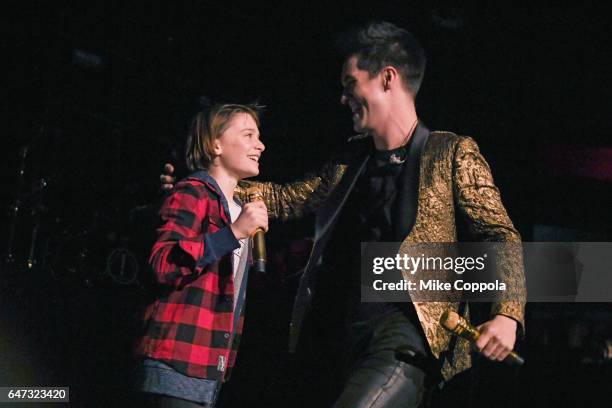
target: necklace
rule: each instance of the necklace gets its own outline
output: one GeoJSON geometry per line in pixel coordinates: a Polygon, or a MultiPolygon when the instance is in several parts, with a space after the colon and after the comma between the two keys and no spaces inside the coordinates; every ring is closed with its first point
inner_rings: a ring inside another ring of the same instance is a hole
{"type": "MultiPolygon", "coordinates": [[[[394,164],[401,164],[405,162],[406,160],[406,155],[404,155],[404,158],[401,158],[399,154],[393,153],[389,158],[389,163],[394,164]]],[[[404,139],[400,148],[403,148],[407,143],[410,137],[414,131],[418,123],[418,117],[414,122],[410,130],[407,134],[407,135],[404,139]]]]}

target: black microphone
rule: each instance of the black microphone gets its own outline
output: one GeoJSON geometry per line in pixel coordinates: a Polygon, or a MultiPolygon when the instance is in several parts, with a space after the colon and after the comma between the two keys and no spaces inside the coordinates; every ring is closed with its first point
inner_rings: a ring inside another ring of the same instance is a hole
{"type": "MultiPolygon", "coordinates": [[[[456,312],[449,310],[445,310],[440,317],[439,323],[447,330],[473,343],[479,338],[481,334],[479,330],[468,322],[456,312]]],[[[512,350],[503,361],[510,365],[520,366],[524,364],[524,359],[512,350]]]]}
{"type": "MultiPolygon", "coordinates": [[[[265,240],[264,229],[258,228],[255,232],[252,238],[253,250],[253,259],[255,271],[258,272],[265,273],[266,269],[266,255],[265,240]]],[[[253,187],[247,189],[247,196],[249,202],[263,200],[262,194],[258,189],[253,187]]]]}

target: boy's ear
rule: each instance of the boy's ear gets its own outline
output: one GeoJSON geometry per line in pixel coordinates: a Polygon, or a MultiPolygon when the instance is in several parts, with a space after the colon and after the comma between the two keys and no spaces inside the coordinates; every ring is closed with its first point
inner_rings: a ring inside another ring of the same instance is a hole
{"type": "Polygon", "coordinates": [[[219,139],[215,139],[213,143],[213,154],[216,156],[220,155],[222,152],[222,147],[220,142],[219,139]]]}

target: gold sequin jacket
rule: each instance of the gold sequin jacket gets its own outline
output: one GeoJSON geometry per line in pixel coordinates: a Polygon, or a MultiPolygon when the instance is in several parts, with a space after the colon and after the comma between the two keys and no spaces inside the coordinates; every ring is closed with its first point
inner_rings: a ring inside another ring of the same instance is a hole
{"type": "MultiPolygon", "coordinates": [[[[411,231],[404,239],[399,252],[406,251],[410,243],[431,242],[457,242],[458,219],[466,224],[472,241],[511,242],[520,243],[520,235],[514,227],[501,201],[499,190],[495,185],[488,165],[472,138],[443,131],[430,132],[425,127],[420,127],[429,133],[421,152],[416,217],[411,231]]],[[[265,182],[241,182],[238,189],[239,195],[244,195],[244,187],[256,186],[261,190],[271,218],[289,220],[316,211],[315,245],[306,269],[315,267],[323,250],[317,251],[317,242],[343,203],[342,198],[334,197],[334,193],[350,166],[358,166],[364,162],[358,157],[366,157],[369,150],[365,148],[365,137],[360,136],[349,139],[344,151],[329,161],[317,172],[311,173],[298,181],[282,185],[265,182]]],[[[439,359],[443,377],[447,380],[471,366],[470,347],[468,342],[461,339],[451,340],[451,335],[438,324],[439,317],[445,309],[459,310],[459,302],[413,302],[432,354],[439,359]]],[[[521,251],[516,256],[508,259],[504,271],[509,291],[514,291],[516,301],[505,301],[492,304],[491,314],[502,314],[517,320],[520,333],[524,327],[525,286],[521,251]]],[[[292,334],[297,335],[299,327],[291,327],[292,334]]],[[[469,318],[467,307],[463,315],[469,318]]]]}

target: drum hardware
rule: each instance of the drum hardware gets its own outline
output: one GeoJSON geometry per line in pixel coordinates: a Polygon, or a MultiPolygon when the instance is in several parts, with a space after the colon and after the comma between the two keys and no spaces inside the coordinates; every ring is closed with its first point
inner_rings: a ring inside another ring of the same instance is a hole
{"type": "Polygon", "coordinates": [[[115,248],[107,258],[106,273],[117,283],[124,285],[128,285],[134,283],[138,277],[139,267],[137,258],[132,252],[125,248],[115,248]]]}
{"type": "Polygon", "coordinates": [[[15,264],[14,243],[19,212],[22,203],[21,198],[24,183],[26,163],[26,159],[28,154],[29,146],[26,145],[21,148],[20,155],[21,161],[17,176],[17,181],[16,198],[9,210],[10,223],[7,246],[7,251],[4,258],[5,267],[12,269],[15,264]]]}
{"type": "Polygon", "coordinates": [[[26,269],[32,269],[37,262],[35,255],[36,246],[38,238],[38,234],[40,227],[41,219],[41,215],[46,209],[43,204],[44,191],[47,186],[47,181],[44,177],[39,180],[39,185],[40,191],[38,199],[38,204],[33,210],[31,214],[33,215],[35,220],[32,232],[28,257],[26,261],[26,269]]]}

